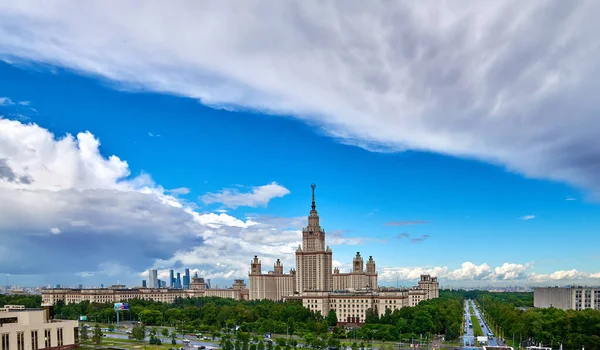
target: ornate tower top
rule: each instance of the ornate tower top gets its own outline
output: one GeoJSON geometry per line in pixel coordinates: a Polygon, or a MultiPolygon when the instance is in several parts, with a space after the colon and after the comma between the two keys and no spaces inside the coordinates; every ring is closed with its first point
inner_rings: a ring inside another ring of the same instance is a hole
{"type": "Polygon", "coordinates": [[[320,226],[319,217],[316,209],[315,192],[316,185],[311,183],[312,197],[312,201],[311,210],[308,217],[308,225],[303,230],[303,241],[302,250],[306,252],[325,251],[325,232],[320,226]]]}
{"type": "Polygon", "coordinates": [[[315,196],[315,192],[316,184],[312,183],[314,184],[311,184],[312,194],[312,207],[311,205],[312,211],[316,211],[315,196]]]}

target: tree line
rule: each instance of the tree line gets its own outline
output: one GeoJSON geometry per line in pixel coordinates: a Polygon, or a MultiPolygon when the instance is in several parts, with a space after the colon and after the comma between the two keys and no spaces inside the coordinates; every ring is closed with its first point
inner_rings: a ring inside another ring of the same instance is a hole
{"type": "MultiPolygon", "coordinates": [[[[368,311],[365,325],[357,329],[349,330],[344,327],[336,327],[337,317],[334,312],[324,316],[305,308],[299,301],[275,302],[267,300],[253,301],[242,301],[212,297],[198,298],[179,298],[173,303],[165,303],[135,299],[129,301],[130,311],[120,312],[120,321],[138,321],[147,326],[173,326],[178,333],[197,333],[218,334],[224,329],[231,329],[237,326],[240,331],[251,334],[263,334],[268,333],[294,335],[301,337],[307,335],[323,340],[323,335],[330,333],[337,339],[375,340],[392,341],[416,339],[435,334],[443,334],[448,339],[455,339],[459,336],[462,314],[462,295],[454,293],[446,293],[442,291],[439,299],[425,300],[415,307],[407,307],[392,311],[388,309],[380,318],[374,310],[368,311]]],[[[85,301],[77,304],[66,304],[60,301],[54,305],[54,313],[57,318],[68,319],[77,319],[81,316],[86,316],[89,322],[116,323],[116,315],[112,303],[100,304],[85,301]]],[[[39,306],[41,297],[22,297],[31,299],[29,305],[34,303],[39,306]]]]}
{"type": "Polygon", "coordinates": [[[540,343],[546,346],[558,346],[562,343],[564,349],[600,349],[600,311],[591,309],[581,310],[564,310],[553,308],[533,308],[533,293],[503,293],[471,292],[469,296],[476,300],[486,314],[491,316],[492,322],[500,327],[504,336],[508,341],[514,338],[517,345],[520,341],[524,345],[536,345],[540,343]]]}

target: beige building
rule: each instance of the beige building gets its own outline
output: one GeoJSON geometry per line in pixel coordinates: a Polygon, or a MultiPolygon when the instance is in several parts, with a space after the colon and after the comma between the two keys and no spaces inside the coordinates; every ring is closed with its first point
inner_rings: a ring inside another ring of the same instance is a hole
{"type": "Polygon", "coordinates": [[[572,287],[536,287],[534,290],[534,307],[543,308],[547,308],[552,307],[565,310],[576,310],[591,309],[600,310],[600,288],[583,287],[579,286],[572,287]]]}
{"type": "Polygon", "coordinates": [[[335,311],[339,322],[352,324],[363,323],[365,320],[367,310],[374,310],[380,316],[384,315],[388,309],[392,312],[403,307],[414,307],[421,301],[437,297],[439,286],[437,279],[427,275],[421,275],[421,280],[418,287],[406,289],[383,287],[376,289],[371,289],[365,288],[361,290],[327,292],[325,291],[317,292],[309,291],[302,293],[302,298],[303,306],[324,316],[328,314],[330,310],[335,311]]]}
{"type": "Polygon", "coordinates": [[[24,306],[14,305],[5,305],[0,311],[0,350],[28,350],[49,349],[64,350],[73,348],[79,346],[78,335],[78,321],[73,321],[51,320],[50,308],[40,309],[25,309],[24,306]]]}
{"type": "Polygon", "coordinates": [[[265,299],[280,301],[286,297],[299,296],[308,291],[331,291],[369,288],[374,290],[378,287],[375,261],[370,256],[365,266],[362,256],[358,251],[353,261],[353,267],[350,273],[340,273],[338,268],[332,269],[332,249],[325,244],[325,231],[320,225],[320,219],[317,213],[314,192],[316,186],[312,184],[312,204],[308,219],[308,224],[302,231],[302,243],[295,252],[296,260],[296,269],[291,269],[289,273],[285,274],[280,259],[275,263],[273,271],[263,273],[261,269],[261,262],[256,255],[252,261],[249,276],[250,300],[265,299]]]}
{"type": "Polygon", "coordinates": [[[42,289],[42,303],[52,305],[61,300],[66,304],[79,303],[83,301],[87,301],[97,303],[113,303],[136,299],[151,300],[159,302],[172,303],[178,298],[195,297],[215,297],[228,298],[238,300],[248,300],[248,290],[243,280],[235,280],[232,288],[222,289],[209,289],[203,278],[194,276],[190,284],[190,289],[185,290],[181,289],[161,288],[125,288],[125,286],[117,285],[106,288],[79,289],[63,288],[42,289]]]}
{"type": "Polygon", "coordinates": [[[332,269],[332,251],[325,243],[325,231],[320,225],[320,221],[316,208],[314,193],[315,185],[312,185],[312,204],[308,219],[308,225],[302,231],[302,244],[296,251],[296,268],[285,274],[281,262],[277,260],[272,271],[263,274],[261,262],[256,255],[251,262],[249,277],[249,300],[268,299],[276,301],[287,300],[301,300],[304,306],[325,316],[331,310],[335,310],[341,323],[364,323],[366,311],[372,309],[382,316],[388,308],[392,311],[407,306],[416,306],[420,301],[439,297],[439,284],[436,277],[422,275],[417,287],[409,289],[402,289],[379,287],[375,261],[371,255],[366,263],[358,251],[353,259],[352,270],[342,274],[338,268],[332,269]]]}

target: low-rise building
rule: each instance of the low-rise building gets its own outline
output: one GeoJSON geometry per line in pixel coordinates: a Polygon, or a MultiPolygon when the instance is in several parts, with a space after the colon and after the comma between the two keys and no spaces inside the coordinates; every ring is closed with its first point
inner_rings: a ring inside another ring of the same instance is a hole
{"type": "Polygon", "coordinates": [[[159,302],[172,303],[178,298],[207,297],[215,297],[228,298],[238,300],[247,300],[249,295],[248,290],[243,280],[235,280],[232,288],[218,289],[209,289],[203,279],[195,276],[190,283],[190,289],[158,288],[127,288],[122,285],[110,286],[106,288],[92,288],[88,289],[70,288],[50,288],[42,290],[42,301],[44,304],[55,305],[59,300],[67,304],[79,303],[85,301],[92,303],[113,303],[122,302],[135,299],[150,300],[159,302]]]}
{"type": "Polygon", "coordinates": [[[576,310],[591,309],[600,310],[600,288],[588,287],[574,286],[572,287],[536,287],[534,290],[534,307],[543,308],[547,308],[552,307],[565,310],[576,310]]]}
{"type": "Polygon", "coordinates": [[[0,350],[34,350],[43,349],[64,350],[74,348],[79,346],[78,335],[78,322],[65,320],[51,320],[51,307],[46,307],[42,309],[27,309],[23,306],[17,305],[5,305],[0,311],[0,350]]]}

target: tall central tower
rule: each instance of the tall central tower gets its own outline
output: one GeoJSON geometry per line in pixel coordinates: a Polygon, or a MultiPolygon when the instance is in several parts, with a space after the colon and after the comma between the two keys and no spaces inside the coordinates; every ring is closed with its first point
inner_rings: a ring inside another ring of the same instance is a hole
{"type": "Polygon", "coordinates": [[[325,231],[321,228],[315,202],[315,191],[316,185],[312,183],[312,203],[311,210],[308,217],[308,226],[302,229],[302,247],[299,246],[296,252],[296,265],[297,269],[296,280],[296,290],[301,293],[304,291],[331,291],[333,286],[332,273],[332,252],[330,248],[325,246],[325,231]]]}

